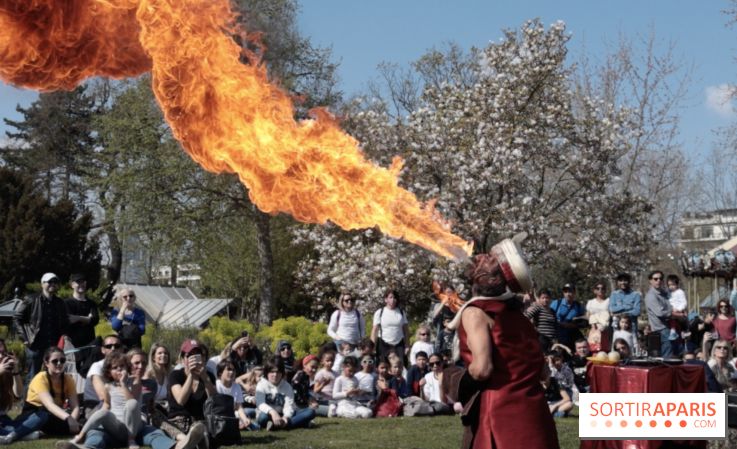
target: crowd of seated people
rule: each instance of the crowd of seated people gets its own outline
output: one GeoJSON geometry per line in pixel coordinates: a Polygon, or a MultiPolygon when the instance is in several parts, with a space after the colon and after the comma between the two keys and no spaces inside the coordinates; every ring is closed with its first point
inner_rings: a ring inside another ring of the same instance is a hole
{"type": "MultiPolygon", "coordinates": [[[[69,372],[65,351],[53,343],[42,348],[41,344],[59,339],[53,332],[74,321],[76,327],[93,326],[93,313],[63,320],[52,316],[40,317],[21,311],[16,316],[25,348],[29,377],[24,382],[17,359],[0,339],[0,420],[0,444],[39,438],[44,434],[67,437],[57,441],[57,449],[152,446],[156,449],[191,449],[203,445],[208,437],[205,410],[209,397],[232,396],[232,416],[241,431],[272,431],[314,426],[314,417],[365,418],[402,415],[433,415],[459,413],[463,407],[447,399],[441,390],[443,369],[453,363],[446,334],[449,311],[436,310],[434,326],[420,324],[410,342],[405,313],[399,308],[393,292],[387,293],[385,313],[376,312],[382,324],[374,326],[372,338],[366,336],[365,325],[350,295],[341,295],[342,312],[333,315],[332,339],[317,352],[297,359],[289,341],[278,341],[273,355],[264,355],[245,330],[212,357],[210,349],[197,339],[185,339],[176,351],[155,342],[146,354],[140,348],[145,322],[141,323],[134,290],[126,289],[119,292],[110,320],[117,333],[102,337],[97,361],[73,366],[84,367],[82,388],[69,372]],[[22,401],[22,411],[12,419],[6,412],[22,401]]],[[[704,365],[709,391],[728,391],[737,388],[734,308],[726,298],[719,301],[714,313],[695,314],[669,302],[669,292],[677,292],[677,278],[669,277],[669,290],[659,286],[665,278],[659,271],[650,274],[651,288],[641,309],[641,295],[629,287],[629,277],[621,274],[617,279],[620,288],[607,297],[605,283],[596,283],[594,296],[586,307],[577,302],[575,286],[566,283],[562,298],[554,301],[550,290],[528,300],[526,315],[540,330],[540,344],[548,358],[548,370],[540,381],[553,415],[566,416],[575,404],[578,393],[587,391],[586,366],[593,350],[615,350],[623,361],[644,354],[648,333],[668,340],[672,355],[682,356],[686,363],[704,365]],[[591,328],[598,337],[592,341],[591,328]]],[[[59,279],[47,272],[42,281],[44,299],[52,301],[59,279]]],[[[74,283],[77,301],[84,301],[84,278],[77,276],[74,283]]]]}

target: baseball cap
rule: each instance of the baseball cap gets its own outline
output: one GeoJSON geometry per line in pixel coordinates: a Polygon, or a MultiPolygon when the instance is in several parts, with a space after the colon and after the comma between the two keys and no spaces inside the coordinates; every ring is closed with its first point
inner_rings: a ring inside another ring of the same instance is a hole
{"type": "Polygon", "coordinates": [[[59,279],[57,275],[53,273],[49,272],[45,273],[42,277],[40,282],[45,283],[53,281],[59,282],[59,279]]]}
{"type": "Polygon", "coordinates": [[[201,350],[202,347],[201,347],[200,343],[193,339],[186,339],[182,344],[180,349],[180,353],[183,354],[188,354],[194,350],[197,349],[201,350]]]}
{"type": "Polygon", "coordinates": [[[575,287],[574,285],[570,283],[566,283],[562,288],[563,291],[575,291],[575,287]]]}
{"type": "Polygon", "coordinates": [[[71,275],[70,276],[70,282],[75,282],[80,283],[78,282],[86,281],[86,276],[82,273],[75,273],[71,275]]]}

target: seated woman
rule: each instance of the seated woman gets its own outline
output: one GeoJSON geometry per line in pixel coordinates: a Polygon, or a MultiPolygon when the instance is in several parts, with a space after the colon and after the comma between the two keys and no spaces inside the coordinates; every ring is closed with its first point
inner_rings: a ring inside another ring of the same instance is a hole
{"type": "MultiPolygon", "coordinates": [[[[81,429],[78,420],[80,413],[75,383],[72,376],[64,373],[66,358],[64,352],[56,347],[50,347],[45,352],[43,358],[43,370],[34,376],[29,386],[23,412],[30,419],[36,419],[39,427],[44,433],[59,435],[74,435],[81,429]]],[[[40,430],[36,428],[30,430],[40,430]]]]}
{"type": "Polygon", "coordinates": [[[279,429],[289,429],[301,427],[310,427],[315,415],[315,410],[311,408],[296,410],[294,403],[294,393],[292,387],[284,378],[285,371],[282,358],[275,357],[264,365],[265,378],[260,380],[256,389],[256,401],[258,413],[257,421],[261,428],[268,430],[279,429]]]}
{"type": "Polygon", "coordinates": [[[154,402],[165,402],[167,398],[168,384],[168,377],[171,371],[171,359],[169,350],[164,346],[159,343],[154,343],[151,347],[148,360],[148,368],[144,375],[143,379],[151,379],[156,381],[157,387],[154,397],[154,402]]]}
{"type": "Polygon", "coordinates": [[[235,368],[234,364],[231,360],[226,358],[218,363],[216,371],[217,375],[216,387],[217,393],[228,395],[233,397],[235,413],[239,421],[239,429],[244,430],[257,430],[260,428],[248,418],[243,407],[243,392],[239,384],[235,382],[235,368]]]}
{"type": "Polygon", "coordinates": [[[34,440],[40,437],[39,427],[44,423],[40,422],[39,416],[32,413],[22,413],[13,419],[9,417],[7,413],[20,398],[23,390],[23,382],[20,374],[18,361],[12,353],[7,352],[4,340],[0,339],[0,444],[9,444],[17,440],[34,440]]]}
{"type": "Polygon", "coordinates": [[[145,332],[145,314],[143,310],[135,306],[136,296],[133,290],[125,288],[116,294],[117,307],[113,309],[110,318],[112,327],[119,335],[124,345],[128,348],[141,347],[141,339],[145,332]]]}
{"type": "Polygon", "coordinates": [[[162,424],[162,429],[171,436],[180,441],[184,439],[199,442],[205,437],[204,412],[204,405],[207,397],[216,394],[215,377],[205,369],[206,353],[204,345],[193,339],[187,339],[181,344],[179,361],[183,368],[173,370],[170,374],[168,380],[169,388],[167,398],[169,410],[166,425],[162,424]]]}
{"type": "Polygon", "coordinates": [[[421,382],[422,388],[422,396],[425,401],[429,402],[430,407],[433,409],[434,414],[453,414],[453,408],[444,402],[441,397],[441,387],[443,372],[445,367],[441,354],[433,353],[429,358],[429,363],[430,371],[426,374],[421,382]]]}
{"type": "Polygon", "coordinates": [[[105,391],[103,402],[103,407],[92,414],[80,431],[71,441],[78,444],[83,442],[88,431],[100,427],[107,433],[118,436],[127,441],[129,449],[139,449],[135,439],[142,425],[142,416],[137,399],[141,393],[141,383],[132,384],[129,379],[130,366],[125,354],[114,350],[106,356],[103,366],[103,375],[105,391]]]}

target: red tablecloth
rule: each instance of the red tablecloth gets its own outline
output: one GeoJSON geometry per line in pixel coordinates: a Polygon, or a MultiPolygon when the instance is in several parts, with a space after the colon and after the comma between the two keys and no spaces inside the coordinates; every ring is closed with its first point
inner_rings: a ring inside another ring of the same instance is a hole
{"type": "MultiPolygon", "coordinates": [[[[700,365],[679,365],[669,366],[665,365],[651,366],[609,366],[588,364],[587,369],[587,375],[592,393],[666,393],[670,392],[683,393],[706,392],[704,367],[700,365]]],[[[663,446],[664,441],[646,440],[581,440],[580,449],[657,449],[663,446]]],[[[706,441],[677,441],[680,446],[692,448],[706,448],[706,441]]]]}

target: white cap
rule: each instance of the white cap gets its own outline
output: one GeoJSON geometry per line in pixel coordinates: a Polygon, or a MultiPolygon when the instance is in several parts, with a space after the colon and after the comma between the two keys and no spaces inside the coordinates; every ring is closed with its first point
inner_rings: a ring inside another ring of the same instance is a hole
{"type": "Polygon", "coordinates": [[[46,273],[42,276],[41,281],[43,283],[45,283],[55,279],[55,280],[59,281],[59,280],[58,276],[53,273],[49,272],[47,273],[46,273]]]}

